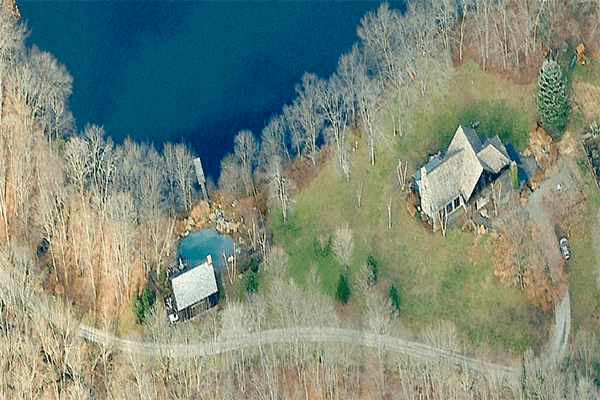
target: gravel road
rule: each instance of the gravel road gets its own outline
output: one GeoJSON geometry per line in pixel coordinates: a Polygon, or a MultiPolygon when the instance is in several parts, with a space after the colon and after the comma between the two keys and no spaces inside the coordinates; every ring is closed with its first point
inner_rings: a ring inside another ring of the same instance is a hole
{"type": "Polygon", "coordinates": [[[551,346],[549,350],[550,359],[555,361],[563,359],[565,357],[571,325],[570,297],[568,289],[567,289],[560,303],[555,305],[555,326],[554,335],[551,346]]]}
{"type": "MultiPolygon", "coordinates": [[[[563,167],[554,175],[545,180],[536,191],[535,190],[529,198],[526,208],[530,217],[538,222],[541,229],[546,229],[551,231],[554,242],[550,248],[549,260],[557,260],[552,265],[553,268],[558,268],[562,259],[559,248],[557,237],[551,222],[550,218],[542,206],[542,200],[544,196],[552,191],[555,191],[559,183],[565,186],[565,190],[571,190],[574,184],[565,169],[563,167]]],[[[554,333],[550,347],[546,353],[550,362],[554,362],[560,360],[565,357],[571,326],[571,315],[569,290],[567,289],[563,295],[561,302],[555,305],[555,326],[554,333]]]]}
{"type": "Polygon", "coordinates": [[[391,353],[402,354],[426,361],[444,361],[457,368],[466,368],[474,371],[486,373],[496,373],[501,376],[512,377],[519,375],[519,368],[494,364],[467,357],[463,355],[434,348],[420,343],[408,341],[395,337],[348,329],[334,328],[303,327],[274,329],[255,333],[251,333],[232,339],[218,339],[214,341],[189,344],[178,344],[172,343],[158,344],[140,341],[132,341],[120,338],[86,325],[80,325],[79,330],[79,335],[88,341],[103,344],[111,344],[125,352],[154,356],[166,354],[176,358],[199,357],[211,356],[233,351],[274,344],[297,342],[312,343],[323,343],[327,342],[344,343],[371,348],[382,349],[391,353]]]}

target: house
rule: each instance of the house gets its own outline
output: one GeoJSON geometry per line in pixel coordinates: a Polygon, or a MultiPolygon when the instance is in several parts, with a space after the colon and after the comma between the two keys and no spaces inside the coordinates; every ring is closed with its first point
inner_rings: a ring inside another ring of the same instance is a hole
{"type": "Polygon", "coordinates": [[[421,213],[436,229],[440,227],[444,229],[448,216],[458,209],[464,207],[479,192],[505,172],[508,168],[511,161],[506,149],[498,136],[481,141],[473,129],[465,126],[459,126],[447,150],[434,156],[413,175],[413,190],[420,199],[421,213]]]}
{"type": "Polygon", "coordinates": [[[218,288],[211,256],[209,254],[205,261],[189,269],[184,269],[170,278],[173,296],[168,300],[167,306],[169,317],[171,323],[191,318],[214,304],[218,293],[218,288]]]}

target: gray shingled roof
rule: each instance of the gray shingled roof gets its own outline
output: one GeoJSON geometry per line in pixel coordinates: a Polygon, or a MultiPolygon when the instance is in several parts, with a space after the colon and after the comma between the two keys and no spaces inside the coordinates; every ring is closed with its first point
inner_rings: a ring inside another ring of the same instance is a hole
{"type": "Polygon", "coordinates": [[[493,173],[496,174],[510,162],[509,158],[500,151],[497,147],[490,143],[481,150],[478,154],[478,156],[486,168],[493,173]]]}
{"type": "Polygon", "coordinates": [[[442,163],[425,175],[425,179],[421,181],[420,187],[422,203],[422,207],[426,214],[432,216],[441,208],[460,195],[460,176],[454,172],[462,169],[463,156],[462,158],[463,149],[447,153],[442,163]]]}
{"type": "Polygon", "coordinates": [[[481,143],[474,130],[470,128],[459,126],[448,148],[448,152],[463,150],[461,157],[462,161],[459,169],[452,172],[458,175],[458,182],[460,191],[465,199],[469,199],[483,170],[482,164],[477,156],[477,152],[481,149],[481,143]]]}
{"type": "Polygon", "coordinates": [[[492,139],[487,139],[483,145],[474,130],[463,126],[459,126],[450,144],[443,160],[431,169],[423,168],[416,174],[421,198],[422,207],[425,213],[432,216],[440,209],[460,195],[466,200],[470,198],[479,179],[484,169],[494,173],[500,172],[510,161],[505,147],[497,136],[492,139]],[[424,179],[419,179],[424,171],[426,174],[424,179]]]}
{"type": "Polygon", "coordinates": [[[212,262],[212,257],[208,255],[207,260],[193,268],[172,279],[172,284],[177,310],[177,312],[204,299],[217,292],[217,285],[212,262]]]}
{"type": "MultiPolygon", "coordinates": [[[[477,134],[474,129],[460,125],[459,126],[455,135],[455,139],[458,133],[467,139],[469,143],[471,148],[476,152],[480,151],[482,147],[481,142],[477,134]]],[[[453,140],[454,142],[454,137],[453,140]]]]}

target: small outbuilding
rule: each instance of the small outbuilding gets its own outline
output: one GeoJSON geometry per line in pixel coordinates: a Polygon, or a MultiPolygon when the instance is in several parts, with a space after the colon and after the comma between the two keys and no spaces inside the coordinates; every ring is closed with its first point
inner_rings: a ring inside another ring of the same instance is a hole
{"type": "Polygon", "coordinates": [[[188,319],[207,309],[216,304],[218,293],[218,287],[212,260],[209,254],[205,261],[189,269],[184,269],[170,278],[173,296],[172,297],[172,310],[169,316],[171,323],[188,319]]]}

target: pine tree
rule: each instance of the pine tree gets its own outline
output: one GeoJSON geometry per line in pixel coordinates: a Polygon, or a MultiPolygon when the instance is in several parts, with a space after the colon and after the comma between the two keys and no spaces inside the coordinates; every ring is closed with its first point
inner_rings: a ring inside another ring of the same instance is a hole
{"type": "Polygon", "coordinates": [[[388,292],[391,302],[394,308],[399,312],[401,309],[401,298],[399,293],[395,285],[391,284],[389,287],[388,292]]]}
{"type": "Polygon", "coordinates": [[[337,288],[336,297],[337,299],[343,303],[347,302],[350,296],[350,289],[348,279],[344,272],[340,273],[340,277],[337,288]]]}
{"type": "Polygon", "coordinates": [[[542,124],[551,135],[556,139],[564,129],[569,119],[570,108],[568,99],[566,83],[560,66],[555,60],[546,60],[543,64],[538,79],[538,91],[537,96],[538,108],[542,124]]]}

